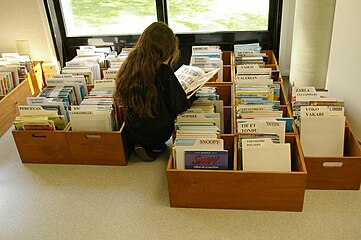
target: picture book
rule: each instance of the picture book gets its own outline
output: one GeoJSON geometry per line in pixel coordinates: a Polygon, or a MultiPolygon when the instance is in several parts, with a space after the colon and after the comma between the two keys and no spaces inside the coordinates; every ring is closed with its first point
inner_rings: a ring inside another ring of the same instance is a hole
{"type": "Polygon", "coordinates": [[[216,170],[214,169],[224,170],[228,169],[228,150],[208,151],[190,150],[186,150],[185,152],[184,150],[185,158],[185,169],[201,169],[216,170]]]}
{"type": "Polygon", "coordinates": [[[195,66],[183,65],[175,72],[176,76],[181,85],[186,93],[188,98],[189,98],[199,90],[207,82],[221,69],[217,68],[206,73],[200,68],[195,66]]]}

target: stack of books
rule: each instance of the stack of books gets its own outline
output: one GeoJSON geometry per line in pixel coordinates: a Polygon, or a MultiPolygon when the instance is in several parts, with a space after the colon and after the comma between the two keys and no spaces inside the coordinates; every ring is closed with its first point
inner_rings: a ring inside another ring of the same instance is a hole
{"type": "Polygon", "coordinates": [[[305,157],[310,157],[314,156],[325,157],[343,157],[344,151],[345,120],[344,107],[344,101],[329,96],[328,92],[319,92],[313,87],[293,87],[291,94],[292,95],[291,99],[293,112],[296,124],[299,129],[301,143],[305,157]]]}
{"type": "Polygon", "coordinates": [[[107,59],[111,59],[115,53],[108,48],[97,48],[93,46],[81,46],[77,51],[77,56],[71,60],[67,62],[65,67],[60,71],[64,74],[83,75],[86,80],[86,84],[91,85],[89,84],[94,84],[94,80],[101,80],[101,68],[107,68],[107,59]]]}
{"type": "Polygon", "coordinates": [[[56,74],[53,78],[47,79],[47,86],[41,91],[37,97],[28,97],[27,102],[28,106],[19,106],[20,114],[14,122],[14,125],[17,130],[27,130],[31,129],[36,130],[64,130],[66,126],[70,121],[70,116],[69,111],[71,107],[80,104],[87,95],[88,94],[87,89],[85,86],[85,78],[82,76],[75,76],[67,74],[56,74]],[[25,121],[28,126],[23,127],[25,121]],[[50,124],[52,120],[54,124],[50,124]]]}
{"type": "Polygon", "coordinates": [[[217,79],[218,82],[223,82],[223,68],[222,51],[219,46],[192,46],[192,51],[190,64],[191,66],[195,66],[200,68],[206,73],[216,69],[219,69],[217,79]]]}
{"type": "Polygon", "coordinates": [[[17,53],[3,53],[0,59],[0,95],[6,95],[12,91],[15,87],[19,85],[20,81],[25,78],[26,73],[31,70],[33,66],[30,60],[29,56],[21,56],[17,53]]]}
{"type": "Polygon", "coordinates": [[[224,149],[224,145],[223,141],[220,137],[223,130],[223,101],[220,100],[215,87],[202,87],[195,93],[198,98],[193,104],[192,107],[183,113],[177,116],[175,123],[175,140],[173,146],[173,167],[176,169],[195,169],[222,170],[231,168],[228,161],[228,151],[224,149]]]}
{"type": "Polygon", "coordinates": [[[235,44],[234,47],[234,51],[235,65],[254,64],[259,66],[260,67],[264,67],[268,57],[266,53],[261,53],[261,47],[259,43],[253,43],[249,44],[235,44]]]}
{"type": "Polygon", "coordinates": [[[34,106],[20,106],[18,107],[20,115],[14,120],[13,124],[16,130],[64,130],[67,124],[67,119],[66,115],[60,114],[58,112],[62,112],[65,106],[61,104],[57,105],[50,102],[44,100],[41,107],[40,105],[34,106]]]}
{"type": "Polygon", "coordinates": [[[117,131],[120,126],[120,109],[114,101],[113,96],[115,89],[115,80],[98,80],[94,82],[94,87],[78,106],[72,106],[69,112],[70,116],[71,130],[74,131],[102,131],[106,132],[113,131],[117,131]]]}
{"type": "Polygon", "coordinates": [[[220,100],[215,87],[203,87],[205,83],[211,79],[219,70],[219,68],[214,69],[206,73],[200,67],[184,65],[177,70],[175,74],[186,93],[189,99],[194,93],[199,98],[193,104],[191,108],[177,116],[175,123],[175,140],[173,144],[173,167],[176,169],[208,169],[216,170],[229,169],[228,156],[228,151],[224,149],[223,139],[219,138],[223,128],[223,101],[220,100]]]}

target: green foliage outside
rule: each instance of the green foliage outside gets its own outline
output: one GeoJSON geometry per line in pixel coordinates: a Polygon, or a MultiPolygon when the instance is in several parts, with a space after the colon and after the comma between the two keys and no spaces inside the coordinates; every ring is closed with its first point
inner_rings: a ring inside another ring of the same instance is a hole
{"type": "Polygon", "coordinates": [[[71,0],[71,3],[73,14],[77,20],[83,21],[92,26],[97,27],[108,24],[113,24],[117,18],[122,12],[140,16],[156,16],[155,0],[134,0],[130,1],[120,0],[101,0],[103,1],[95,0],[71,0]]]}
{"type": "MultiPolygon", "coordinates": [[[[117,20],[121,14],[128,14],[137,16],[150,17],[156,16],[156,11],[155,0],[134,0],[130,1],[120,0],[71,0],[72,11],[75,19],[76,24],[86,23],[92,27],[99,27],[110,24],[117,24],[117,20]]],[[[168,18],[179,24],[185,26],[191,31],[213,30],[211,29],[205,29],[203,21],[192,21],[199,14],[209,12],[209,7],[211,3],[218,0],[191,0],[187,1],[183,0],[168,0],[168,18]]],[[[266,29],[267,25],[268,19],[258,14],[240,14],[236,16],[230,16],[226,19],[224,16],[218,17],[210,13],[212,16],[204,20],[208,21],[212,21],[218,26],[222,26],[223,31],[246,30],[253,30],[266,29]]]]}

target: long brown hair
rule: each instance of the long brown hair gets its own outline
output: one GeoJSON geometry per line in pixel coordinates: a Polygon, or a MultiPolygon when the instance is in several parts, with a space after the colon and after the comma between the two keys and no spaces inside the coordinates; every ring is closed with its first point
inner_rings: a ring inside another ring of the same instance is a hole
{"type": "Polygon", "coordinates": [[[141,118],[148,117],[154,117],[157,112],[157,106],[158,100],[157,89],[155,83],[155,75],[157,71],[162,63],[173,64],[177,59],[179,55],[178,40],[171,29],[164,23],[160,22],[154,22],[146,28],[138,40],[134,48],[129,54],[125,61],[120,68],[116,80],[117,84],[116,91],[114,95],[115,99],[126,107],[130,109],[141,118]]]}

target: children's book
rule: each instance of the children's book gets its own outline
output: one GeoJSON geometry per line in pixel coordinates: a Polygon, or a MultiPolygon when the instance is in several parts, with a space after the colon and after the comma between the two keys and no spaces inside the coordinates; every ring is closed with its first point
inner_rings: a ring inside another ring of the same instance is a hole
{"type": "Polygon", "coordinates": [[[183,65],[175,72],[175,74],[178,79],[178,80],[186,93],[188,98],[189,98],[199,90],[207,82],[221,69],[217,68],[213,70],[206,73],[200,68],[195,66],[183,65]]]}

